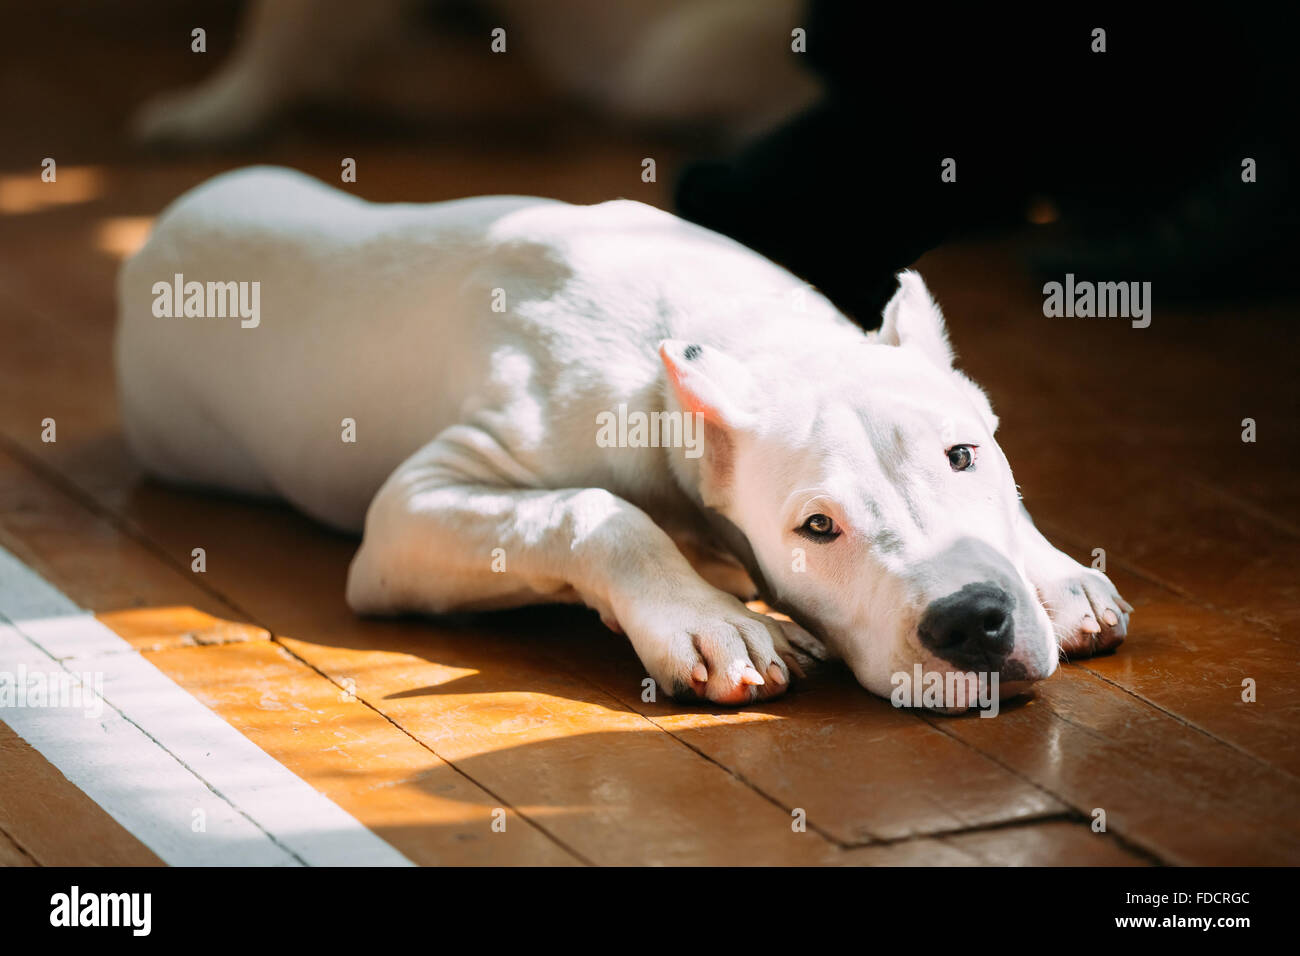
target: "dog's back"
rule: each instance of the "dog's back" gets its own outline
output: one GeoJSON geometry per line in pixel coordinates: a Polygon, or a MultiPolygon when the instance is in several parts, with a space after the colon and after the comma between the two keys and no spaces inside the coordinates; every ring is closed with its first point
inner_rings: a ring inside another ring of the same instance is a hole
{"type": "Polygon", "coordinates": [[[169,480],[213,486],[244,493],[282,495],[328,523],[358,528],[366,500],[411,446],[457,418],[457,402],[438,402],[466,353],[456,345],[456,318],[437,308],[488,224],[507,212],[545,201],[500,196],[429,206],[374,206],[289,170],[254,168],[219,176],[179,198],[160,217],[147,244],[125,264],[120,275],[116,362],[124,431],[135,453],[150,470],[169,480]],[[340,440],[343,419],[359,422],[356,445],[340,440]]]}
{"type": "Polygon", "coordinates": [[[526,197],[486,197],[431,204],[371,204],[289,170],[257,168],[222,175],[190,192],[164,212],[146,246],[124,266],[120,279],[117,366],[125,432],[136,454],[152,471],[171,480],[280,496],[327,524],[358,530],[373,492],[402,460],[451,425],[484,419],[537,483],[614,484],[637,477],[644,464],[592,451],[593,421],[601,409],[662,407],[663,382],[655,345],[665,337],[729,343],[734,351],[782,354],[814,326],[861,335],[794,277],[730,240],[641,203],[618,201],[585,207],[526,197]],[[772,302],[792,313],[773,316],[772,302]]]}

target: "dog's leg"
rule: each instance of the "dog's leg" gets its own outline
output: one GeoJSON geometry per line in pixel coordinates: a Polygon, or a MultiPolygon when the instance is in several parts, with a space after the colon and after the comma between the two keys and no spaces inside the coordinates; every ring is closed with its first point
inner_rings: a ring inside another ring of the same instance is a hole
{"type": "Polygon", "coordinates": [[[741,704],[775,696],[786,690],[793,651],[782,628],[797,627],[754,612],[700,578],[664,531],[643,511],[608,491],[596,488],[541,490],[502,486],[469,477],[466,468],[447,464],[457,454],[438,439],[396,470],[374,499],[367,516],[363,542],[349,569],[348,604],[359,613],[444,612],[578,599],[598,611],[608,626],[626,633],[649,674],[672,696],[707,698],[718,703],[741,704]]]}
{"type": "Polygon", "coordinates": [[[1054,625],[1061,648],[1067,657],[1085,657],[1113,649],[1125,639],[1132,607],[1122,597],[1106,575],[1098,570],[1085,567],[1052,545],[1037,528],[1022,504],[1020,509],[1022,541],[1025,549],[1027,571],[1054,625]]]}
{"type": "Polygon", "coordinates": [[[245,17],[238,46],[218,70],[193,89],[167,93],[143,105],[132,122],[135,137],[148,143],[195,146],[234,143],[262,130],[279,113],[303,99],[328,92],[344,81],[359,56],[400,22],[405,0],[370,0],[359,4],[346,0],[254,0],[245,17]]]}

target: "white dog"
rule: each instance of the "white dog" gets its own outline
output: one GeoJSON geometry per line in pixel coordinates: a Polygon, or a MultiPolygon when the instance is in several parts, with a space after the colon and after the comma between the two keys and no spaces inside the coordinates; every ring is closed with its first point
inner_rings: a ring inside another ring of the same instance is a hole
{"type": "MultiPolygon", "coordinates": [[[[560,94],[627,121],[655,124],[691,124],[719,130],[737,139],[758,133],[814,102],[820,85],[801,65],[795,32],[804,26],[801,0],[481,0],[476,4],[498,35],[485,31],[481,43],[485,56],[525,56],[560,94]]],[[[233,53],[196,88],[166,93],[146,103],[132,120],[136,135],[144,141],[194,146],[231,143],[266,129],[285,112],[300,104],[347,102],[415,116],[438,116],[464,100],[478,114],[498,99],[480,87],[490,73],[481,71],[468,81],[443,62],[442,51],[419,44],[411,0],[251,0],[233,53]]]]}
{"type": "Polygon", "coordinates": [[[346,598],[358,613],[451,612],[546,602],[583,602],[628,636],[650,675],[671,694],[735,705],[780,694],[788,685],[792,643],[815,652],[818,643],[801,628],[749,610],[739,601],[759,595],[813,632],[874,693],[887,696],[900,671],[997,673],[1003,698],[1054,672],[1060,651],[1082,655],[1120,643],[1131,611],[1105,576],[1078,564],[1045,541],[1022,508],[1008,464],[994,438],[997,420],[981,390],[954,368],[941,315],[918,275],[905,272],[878,333],[865,334],[794,276],[729,239],[640,203],[620,200],[587,207],[525,197],[490,197],[424,205],[370,204],[288,170],[257,168],[222,175],[185,195],[162,214],[148,242],[120,273],[117,366],[127,439],[147,468],[170,480],[283,498],[324,523],[365,533],[350,570],[346,598]]]}

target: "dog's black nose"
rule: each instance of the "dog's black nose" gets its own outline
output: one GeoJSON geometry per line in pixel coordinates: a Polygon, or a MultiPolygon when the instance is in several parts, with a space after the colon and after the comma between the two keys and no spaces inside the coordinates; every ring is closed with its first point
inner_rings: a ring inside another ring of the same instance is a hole
{"type": "Polygon", "coordinates": [[[922,645],[958,668],[966,670],[995,670],[1014,648],[1014,598],[1004,590],[990,583],[968,584],[955,592],[933,602],[927,607],[918,626],[918,634],[922,645]]]}

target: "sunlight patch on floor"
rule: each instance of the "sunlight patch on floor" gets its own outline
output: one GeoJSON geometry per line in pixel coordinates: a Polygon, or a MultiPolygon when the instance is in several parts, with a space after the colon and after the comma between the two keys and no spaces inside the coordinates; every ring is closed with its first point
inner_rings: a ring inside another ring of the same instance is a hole
{"type": "Polygon", "coordinates": [[[42,169],[37,169],[30,173],[0,175],[0,215],[18,215],[40,211],[51,207],[84,203],[100,198],[104,194],[105,178],[103,170],[95,166],[57,166],[54,173],[55,180],[47,182],[42,177],[42,169]]]}
{"type": "Polygon", "coordinates": [[[149,235],[155,217],[149,216],[120,216],[101,219],[95,226],[95,247],[100,251],[120,260],[126,260],[143,246],[149,235]]]}

